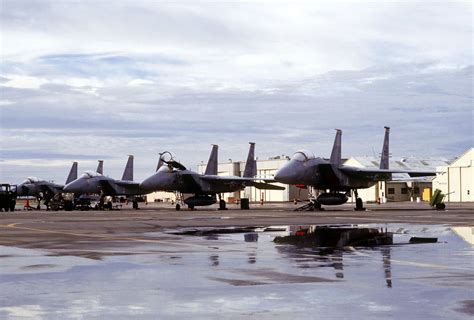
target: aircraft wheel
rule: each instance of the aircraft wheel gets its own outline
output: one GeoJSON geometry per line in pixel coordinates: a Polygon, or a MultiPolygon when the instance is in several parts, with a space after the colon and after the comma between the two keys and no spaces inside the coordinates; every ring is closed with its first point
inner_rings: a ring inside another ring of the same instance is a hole
{"type": "Polygon", "coordinates": [[[322,209],[322,206],[320,202],[316,201],[314,204],[314,209],[318,210],[318,211],[322,209]]]}
{"type": "Polygon", "coordinates": [[[70,201],[65,201],[64,206],[64,210],[67,211],[72,211],[74,208],[74,206],[72,202],[70,201]]]}
{"type": "Polygon", "coordinates": [[[224,200],[220,200],[219,203],[219,210],[226,210],[226,202],[224,200]]]}
{"type": "Polygon", "coordinates": [[[176,204],[176,208],[175,206],[176,210],[176,211],[180,211],[181,207],[179,204],[176,204]]]}
{"type": "Polygon", "coordinates": [[[363,202],[361,198],[356,198],[356,206],[355,210],[357,211],[361,211],[365,210],[363,206],[363,202]]]}
{"type": "Polygon", "coordinates": [[[188,205],[188,207],[190,210],[194,210],[194,205],[188,205]]]}
{"type": "Polygon", "coordinates": [[[138,201],[134,200],[132,203],[132,205],[133,209],[137,210],[138,208],[138,201]]]}

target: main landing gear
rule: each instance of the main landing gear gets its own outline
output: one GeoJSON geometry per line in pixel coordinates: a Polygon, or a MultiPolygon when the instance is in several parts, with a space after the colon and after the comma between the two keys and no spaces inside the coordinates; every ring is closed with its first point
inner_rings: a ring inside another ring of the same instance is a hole
{"type": "Polygon", "coordinates": [[[366,209],[367,208],[363,207],[363,203],[362,199],[358,197],[358,193],[357,189],[354,189],[354,193],[356,200],[356,207],[353,209],[356,211],[365,211],[366,209]]]}

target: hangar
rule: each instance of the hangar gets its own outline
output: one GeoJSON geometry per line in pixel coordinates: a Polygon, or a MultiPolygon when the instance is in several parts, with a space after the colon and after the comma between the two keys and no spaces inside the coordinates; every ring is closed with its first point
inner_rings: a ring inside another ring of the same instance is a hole
{"type": "Polygon", "coordinates": [[[439,189],[446,195],[445,200],[447,202],[473,202],[474,198],[473,194],[474,190],[474,171],[473,167],[474,155],[474,148],[471,148],[448,165],[439,167],[437,169],[438,174],[433,181],[433,189],[439,189]]]}

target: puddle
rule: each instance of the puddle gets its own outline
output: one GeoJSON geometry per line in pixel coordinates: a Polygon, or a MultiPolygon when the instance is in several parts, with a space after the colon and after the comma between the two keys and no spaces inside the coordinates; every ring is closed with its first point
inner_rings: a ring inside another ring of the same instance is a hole
{"type": "MultiPolygon", "coordinates": [[[[0,247],[0,318],[19,318],[28,315],[38,318],[186,318],[201,319],[220,318],[222,314],[230,318],[259,318],[264,319],[306,317],[316,314],[332,319],[347,318],[347,310],[351,311],[351,318],[377,319],[390,318],[471,319],[473,310],[472,291],[474,284],[474,251],[472,245],[446,226],[417,226],[402,224],[357,226],[393,234],[393,245],[373,246],[335,246],[329,247],[303,246],[273,242],[276,237],[293,235],[309,226],[291,226],[186,229],[152,233],[141,236],[161,240],[156,242],[116,242],[109,248],[94,248],[93,243],[81,243],[81,250],[109,252],[97,260],[67,255],[66,249],[58,249],[61,255],[54,255],[55,250],[47,251],[0,247]],[[438,243],[403,245],[413,236],[426,238],[437,237],[438,243]]],[[[337,228],[349,230],[356,226],[348,225],[337,228]]]]}

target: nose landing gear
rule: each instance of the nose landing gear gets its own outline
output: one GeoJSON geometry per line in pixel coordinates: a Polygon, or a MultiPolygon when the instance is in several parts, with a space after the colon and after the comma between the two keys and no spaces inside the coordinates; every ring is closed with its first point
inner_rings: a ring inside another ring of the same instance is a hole
{"type": "Polygon", "coordinates": [[[219,210],[227,210],[226,205],[226,204],[225,200],[222,199],[222,195],[220,194],[218,195],[219,199],[219,210]]]}
{"type": "Polygon", "coordinates": [[[363,203],[362,199],[358,197],[358,193],[357,189],[354,189],[354,193],[356,200],[356,207],[353,209],[356,211],[365,211],[366,209],[367,208],[363,207],[363,203]]]}

